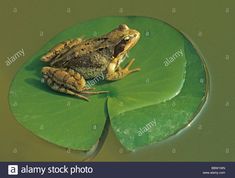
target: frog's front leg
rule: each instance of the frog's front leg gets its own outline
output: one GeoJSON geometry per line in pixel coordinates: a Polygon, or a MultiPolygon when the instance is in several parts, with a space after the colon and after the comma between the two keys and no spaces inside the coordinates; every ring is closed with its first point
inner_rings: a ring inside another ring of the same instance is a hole
{"type": "Polygon", "coordinates": [[[60,43],[51,49],[48,53],[43,56],[42,56],[41,60],[45,62],[49,62],[54,58],[60,54],[65,52],[69,49],[78,44],[83,40],[79,38],[77,39],[73,39],[64,41],[60,43]]]}
{"type": "Polygon", "coordinates": [[[97,94],[106,93],[109,91],[89,91],[87,90],[92,90],[92,88],[87,88],[85,87],[86,83],[85,79],[77,72],[71,69],[61,69],[50,67],[43,67],[42,70],[43,77],[42,80],[43,83],[47,83],[47,85],[51,87],[53,90],[68,94],[73,95],[88,101],[88,99],[87,97],[82,95],[83,94],[97,94]]]}
{"type": "Polygon", "coordinates": [[[134,62],[134,59],[131,60],[123,69],[119,66],[117,70],[116,71],[117,59],[114,59],[109,65],[107,70],[106,79],[109,80],[114,81],[112,80],[117,80],[121,79],[130,74],[134,72],[140,71],[140,68],[131,69],[131,70],[129,69],[134,62]]]}

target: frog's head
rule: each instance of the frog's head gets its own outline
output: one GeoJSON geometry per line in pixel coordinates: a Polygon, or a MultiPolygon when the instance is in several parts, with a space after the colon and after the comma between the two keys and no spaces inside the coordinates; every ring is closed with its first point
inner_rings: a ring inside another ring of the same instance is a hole
{"type": "Polygon", "coordinates": [[[121,56],[125,55],[131,48],[135,46],[135,45],[138,41],[140,37],[140,32],[137,31],[137,30],[129,28],[126,24],[122,24],[117,28],[115,29],[106,36],[113,42],[114,46],[114,57],[121,56]]]}

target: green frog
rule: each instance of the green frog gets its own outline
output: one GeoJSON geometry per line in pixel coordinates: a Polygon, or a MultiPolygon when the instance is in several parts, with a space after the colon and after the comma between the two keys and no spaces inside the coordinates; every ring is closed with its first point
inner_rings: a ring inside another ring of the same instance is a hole
{"type": "Polygon", "coordinates": [[[129,69],[134,62],[133,58],[123,69],[119,66],[124,60],[129,50],[136,45],[140,37],[140,34],[137,30],[129,28],[126,24],[122,24],[110,32],[102,36],[88,39],[84,39],[80,38],[68,40],[60,43],[53,48],[40,59],[50,65],[42,68],[42,75],[43,73],[42,81],[54,90],[64,93],[76,96],[88,101],[88,99],[85,95],[106,93],[109,91],[94,91],[95,88],[86,87],[86,80],[92,79],[101,74],[104,76],[105,80],[112,81],[121,79],[134,72],[140,71],[140,68],[129,69]]]}

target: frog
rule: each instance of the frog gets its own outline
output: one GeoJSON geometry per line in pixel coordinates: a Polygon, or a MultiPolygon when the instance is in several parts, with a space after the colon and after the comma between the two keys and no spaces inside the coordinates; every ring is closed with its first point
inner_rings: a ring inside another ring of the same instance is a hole
{"type": "Polygon", "coordinates": [[[41,82],[47,84],[52,89],[59,92],[75,96],[85,100],[89,101],[87,95],[108,93],[110,91],[95,91],[95,88],[89,87],[86,85],[87,81],[92,79],[101,74],[104,76],[104,80],[109,81],[114,81],[122,79],[132,73],[140,71],[140,67],[130,69],[136,59],[131,59],[127,65],[122,68],[120,65],[127,57],[128,52],[136,45],[140,38],[140,32],[135,29],[130,28],[125,24],[121,24],[109,32],[103,35],[86,39],[82,38],[69,39],[61,42],[52,48],[45,54],[41,57],[41,61],[49,64],[41,69],[42,77],[41,82]]]}

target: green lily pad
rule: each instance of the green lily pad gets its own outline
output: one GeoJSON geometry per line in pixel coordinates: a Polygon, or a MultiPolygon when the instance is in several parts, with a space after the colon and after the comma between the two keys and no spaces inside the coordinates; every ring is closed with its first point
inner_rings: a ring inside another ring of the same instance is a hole
{"type": "MultiPolygon", "coordinates": [[[[190,124],[190,123],[199,111],[206,100],[207,83],[206,76],[206,72],[203,64],[200,57],[196,51],[190,43],[185,38],[184,43],[185,43],[184,48],[185,54],[187,61],[186,77],[184,85],[181,91],[177,96],[170,100],[165,102],[135,109],[125,112],[120,113],[116,115],[112,115],[109,108],[110,117],[113,129],[120,141],[127,149],[132,151],[140,147],[158,142],[167,138],[170,136],[175,134],[185,127],[190,124]]],[[[112,100],[107,102],[112,110],[112,100]]]]}
{"type": "Polygon", "coordinates": [[[51,89],[41,83],[38,73],[43,64],[38,63],[39,57],[33,57],[33,60],[26,64],[18,73],[12,84],[10,92],[10,101],[11,109],[14,114],[16,119],[25,127],[35,134],[48,141],[67,148],[83,150],[89,150],[98,140],[103,131],[106,116],[104,111],[105,103],[103,102],[105,98],[100,96],[94,96],[90,102],[82,102],[76,98],[51,91],[51,89]],[[31,70],[35,68],[37,72],[31,70]]]}
{"type": "Polygon", "coordinates": [[[188,40],[180,33],[172,27],[156,19],[141,17],[104,17],[76,25],[62,32],[51,40],[20,69],[12,83],[10,91],[9,100],[11,109],[16,118],[24,127],[28,129],[36,135],[50,142],[63,147],[79,150],[90,150],[97,142],[100,138],[102,134],[106,120],[110,119],[112,127],[121,143],[129,150],[133,150],[137,148],[157,142],[166,138],[182,129],[191,121],[198,111],[198,109],[205,99],[206,93],[206,74],[201,59],[188,40]],[[109,96],[103,95],[96,95],[90,96],[90,102],[84,101],[78,98],[55,92],[40,82],[41,75],[40,70],[45,64],[40,61],[40,57],[52,47],[58,43],[67,39],[80,37],[81,36],[87,38],[104,34],[124,23],[137,30],[141,33],[141,38],[137,45],[129,52],[129,58],[123,63],[127,63],[132,58],[136,59],[135,63],[132,67],[140,67],[141,71],[133,74],[121,80],[113,82],[101,81],[95,86],[97,90],[110,90],[109,96]]]}

